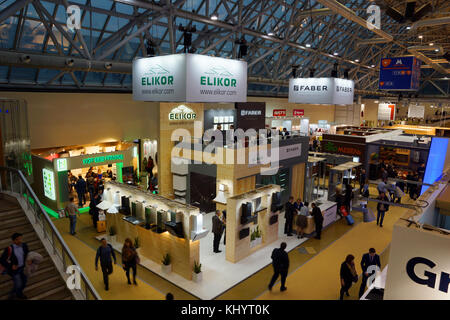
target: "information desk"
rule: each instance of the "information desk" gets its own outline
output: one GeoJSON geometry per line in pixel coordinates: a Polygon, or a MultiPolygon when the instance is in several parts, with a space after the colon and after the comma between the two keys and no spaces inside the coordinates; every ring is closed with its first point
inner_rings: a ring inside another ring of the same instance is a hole
{"type": "MultiPolygon", "coordinates": [[[[337,203],[333,202],[322,199],[320,199],[321,204],[317,205],[321,210],[324,217],[323,228],[327,227],[336,221],[339,220],[337,216],[336,209],[337,203]]],[[[315,224],[313,216],[307,216],[307,226],[303,233],[307,234],[312,234],[315,230],[315,224]]],[[[309,211],[311,214],[312,209],[311,205],[308,205],[309,211]]],[[[294,227],[297,231],[296,221],[294,221],[294,227]]],[[[298,217],[296,215],[295,219],[298,217]]]]}

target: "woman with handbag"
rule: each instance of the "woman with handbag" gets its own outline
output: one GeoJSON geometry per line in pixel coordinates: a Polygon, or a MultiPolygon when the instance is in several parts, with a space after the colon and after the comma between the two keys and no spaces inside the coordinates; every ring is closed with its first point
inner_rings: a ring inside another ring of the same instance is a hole
{"type": "Polygon", "coordinates": [[[125,270],[128,282],[131,286],[130,275],[130,269],[132,269],[133,273],[133,285],[137,285],[136,279],[137,269],[137,265],[140,261],[140,259],[136,250],[131,240],[132,239],[126,238],[122,250],[122,261],[123,269],[125,270]]]}
{"type": "Polygon", "coordinates": [[[348,290],[351,288],[353,282],[357,282],[358,278],[354,262],[354,256],[350,254],[349,254],[341,265],[340,272],[341,289],[340,290],[340,300],[343,300],[343,296],[345,292],[347,296],[349,296],[348,290]]]}

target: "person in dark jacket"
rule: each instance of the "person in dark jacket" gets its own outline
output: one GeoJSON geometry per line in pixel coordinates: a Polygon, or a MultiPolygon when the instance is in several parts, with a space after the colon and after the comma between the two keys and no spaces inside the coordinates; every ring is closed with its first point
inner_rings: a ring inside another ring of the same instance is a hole
{"type": "Polygon", "coordinates": [[[335,200],[337,204],[336,208],[337,212],[337,216],[338,215],[342,218],[343,218],[342,211],[341,213],[341,208],[344,204],[344,197],[341,193],[341,189],[340,188],[336,188],[336,191],[335,200]]]}
{"type": "Polygon", "coordinates": [[[93,224],[94,228],[97,229],[97,223],[99,219],[99,210],[97,207],[97,206],[101,201],[100,196],[97,192],[91,200],[89,205],[90,209],[89,212],[92,216],[93,224]]]}
{"type": "Polygon", "coordinates": [[[321,238],[321,233],[323,225],[324,218],[320,208],[314,203],[311,204],[312,208],[312,212],[311,214],[313,217],[315,222],[316,234],[315,238],[320,240],[321,238]]]}
{"type": "Polygon", "coordinates": [[[364,291],[366,287],[367,279],[375,272],[368,273],[367,271],[369,266],[374,265],[378,266],[378,268],[381,268],[381,264],[379,255],[375,253],[377,252],[374,248],[370,248],[368,253],[364,254],[362,257],[361,263],[362,275],[362,279],[361,286],[359,292],[359,299],[364,293],[364,291]]]}
{"type": "Polygon", "coordinates": [[[136,277],[137,269],[137,265],[139,261],[140,260],[137,252],[130,238],[126,238],[122,250],[122,261],[123,267],[126,273],[127,281],[128,279],[128,284],[131,285],[130,276],[130,269],[132,269],[133,275],[133,284],[137,286],[136,277]]]}
{"type": "Polygon", "coordinates": [[[354,261],[354,256],[350,254],[349,254],[341,265],[340,270],[340,279],[341,283],[340,296],[340,300],[343,300],[343,296],[345,292],[347,296],[349,296],[349,292],[348,291],[351,287],[353,282],[356,282],[358,277],[356,271],[354,261]]]}
{"type": "MultiPolygon", "coordinates": [[[[12,278],[13,282],[13,288],[9,295],[10,299],[16,297],[20,299],[28,299],[23,293],[27,283],[27,277],[24,272],[29,251],[27,244],[22,242],[23,238],[23,235],[19,233],[14,233],[11,238],[13,243],[5,249],[3,253],[0,258],[0,262],[4,267],[6,269],[6,273],[12,278]]],[[[31,259],[28,263],[32,263],[31,259]]]]}
{"type": "Polygon", "coordinates": [[[213,245],[213,252],[216,253],[220,253],[221,251],[220,249],[219,251],[220,240],[222,236],[224,229],[224,224],[222,220],[220,218],[220,210],[217,210],[215,215],[212,218],[212,232],[214,236],[213,245]]]}
{"type": "Polygon", "coordinates": [[[287,246],[286,242],[282,242],[279,248],[274,249],[271,256],[272,260],[272,264],[274,271],[273,276],[268,286],[268,290],[272,290],[272,288],[279,276],[281,276],[281,284],[280,291],[284,291],[288,289],[285,285],[289,267],[289,258],[287,253],[285,250],[287,246]]]}
{"type": "Polygon", "coordinates": [[[353,192],[352,187],[348,182],[345,186],[345,198],[344,200],[347,211],[349,214],[351,211],[351,202],[353,198],[353,192]]]}
{"type": "Polygon", "coordinates": [[[115,254],[114,250],[111,245],[107,243],[106,239],[103,238],[101,241],[101,246],[97,250],[95,261],[95,270],[98,271],[98,263],[99,259],[103,275],[103,278],[105,286],[105,290],[108,291],[109,289],[109,275],[112,274],[113,270],[112,259],[115,265],[117,263],[115,254]]]}
{"type": "Polygon", "coordinates": [[[78,197],[78,207],[81,208],[86,202],[86,181],[81,177],[83,176],[79,175],[78,179],[75,185],[75,189],[77,193],[78,197]]]}
{"type": "Polygon", "coordinates": [[[284,233],[288,236],[292,236],[293,224],[293,220],[296,213],[296,211],[294,205],[294,197],[290,196],[288,201],[285,205],[285,218],[286,220],[284,229],[284,233]]]}
{"type": "Polygon", "coordinates": [[[360,187],[360,193],[362,193],[363,188],[366,181],[366,177],[367,178],[365,169],[362,169],[360,175],[359,179],[360,187]]]}
{"type": "MultiPolygon", "coordinates": [[[[383,223],[385,212],[389,210],[389,206],[388,204],[378,203],[377,206],[377,226],[378,224],[381,228],[383,223]]],[[[381,201],[385,201],[388,202],[389,200],[384,192],[380,192],[379,196],[377,199],[381,201]]]]}

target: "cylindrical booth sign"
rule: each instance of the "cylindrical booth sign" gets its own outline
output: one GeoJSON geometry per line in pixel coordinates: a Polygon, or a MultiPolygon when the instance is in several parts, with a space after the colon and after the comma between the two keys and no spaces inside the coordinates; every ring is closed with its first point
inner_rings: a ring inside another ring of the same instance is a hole
{"type": "Polygon", "coordinates": [[[294,109],[293,112],[293,116],[304,116],[304,109],[294,109]]]}
{"type": "Polygon", "coordinates": [[[286,116],[286,109],[274,109],[273,112],[273,116],[276,117],[282,117],[286,116]]]}

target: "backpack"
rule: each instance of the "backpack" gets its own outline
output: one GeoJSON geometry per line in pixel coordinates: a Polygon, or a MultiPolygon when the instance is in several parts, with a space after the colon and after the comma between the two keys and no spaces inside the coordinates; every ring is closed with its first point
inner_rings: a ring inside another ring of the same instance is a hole
{"type": "MultiPolygon", "coordinates": [[[[6,263],[10,264],[11,262],[12,251],[12,247],[10,246],[8,246],[7,251],[8,249],[7,260],[6,258],[6,263]]],[[[6,267],[2,264],[0,262],[0,274],[3,275],[7,273],[6,271],[6,267]]]]}

